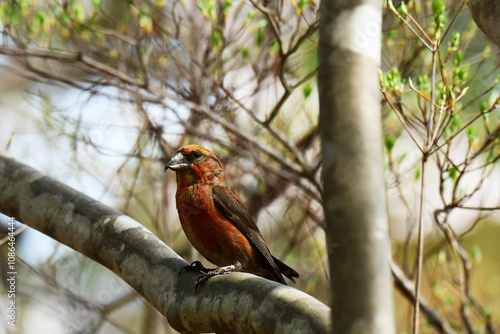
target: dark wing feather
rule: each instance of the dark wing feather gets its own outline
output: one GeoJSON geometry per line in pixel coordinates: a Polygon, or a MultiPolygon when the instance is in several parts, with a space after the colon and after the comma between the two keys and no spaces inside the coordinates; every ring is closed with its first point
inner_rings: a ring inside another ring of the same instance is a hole
{"type": "Polygon", "coordinates": [[[212,195],[215,207],[227,218],[231,221],[234,225],[255,247],[266,260],[281,283],[286,284],[286,283],[273,257],[264,241],[262,236],[250,214],[237,195],[228,185],[216,185],[212,187],[212,195]]]}
{"type": "Polygon", "coordinates": [[[296,283],[295,278],[299,278],[300,276],[296,271],[275,257],[273,255],[273,258],[275,262],[281,273],[295,283],[296,283]]]}

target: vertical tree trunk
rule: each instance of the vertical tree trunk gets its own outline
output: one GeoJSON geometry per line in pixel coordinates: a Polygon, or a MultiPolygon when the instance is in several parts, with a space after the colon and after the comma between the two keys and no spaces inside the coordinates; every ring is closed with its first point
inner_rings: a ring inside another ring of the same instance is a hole
{"type": "Polygon", "coordinates": [[[380,112],[380,97],[378,85],[378,69],[380,62],[382,0],[324,0],[321,4],[319,55],[320,128],[322,139],[324,209],[326,218],[332,293],[332,312],[334,333],[394,333],[393,297],[389,263],[390,257],[383,164],[380,112]]]}

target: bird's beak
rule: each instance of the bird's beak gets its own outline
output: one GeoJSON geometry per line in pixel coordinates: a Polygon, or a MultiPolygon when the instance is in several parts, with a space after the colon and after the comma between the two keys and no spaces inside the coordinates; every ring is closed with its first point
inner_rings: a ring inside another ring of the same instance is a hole
{"type": "Polygon", "coordinates": [[[185,156],[180,152],[178,152],[169,160],[165,167],[164,172],[168,169],[174,170],[175,171],[189,168],[190,164],[186,161],[185,156]]]}

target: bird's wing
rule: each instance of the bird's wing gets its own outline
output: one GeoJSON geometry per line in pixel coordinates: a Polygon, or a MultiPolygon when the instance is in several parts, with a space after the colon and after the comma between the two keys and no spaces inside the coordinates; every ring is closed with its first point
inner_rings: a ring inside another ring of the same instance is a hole
{"type": "Polygon", "coordinates": [[[226,218],[230,220],[233,224],[255,247],[266,260],[277,278],[284,284],[286,283],[278,267],[274,260],[272,255],[264,241],[262,236],[250,214],[237,195],[228,185],[216,185],[212,187],[212,194],[214,205],[226,218]]]}

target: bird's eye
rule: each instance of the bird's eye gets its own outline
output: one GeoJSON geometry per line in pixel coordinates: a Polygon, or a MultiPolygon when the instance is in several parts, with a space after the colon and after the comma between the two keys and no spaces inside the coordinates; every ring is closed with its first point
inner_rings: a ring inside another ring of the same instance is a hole
{"type": "Polygon", "coordinates": [[[193,156],[196,158],[200,158],[201,157],[201,153],[197,152],[194,152],[193,156]]]}

